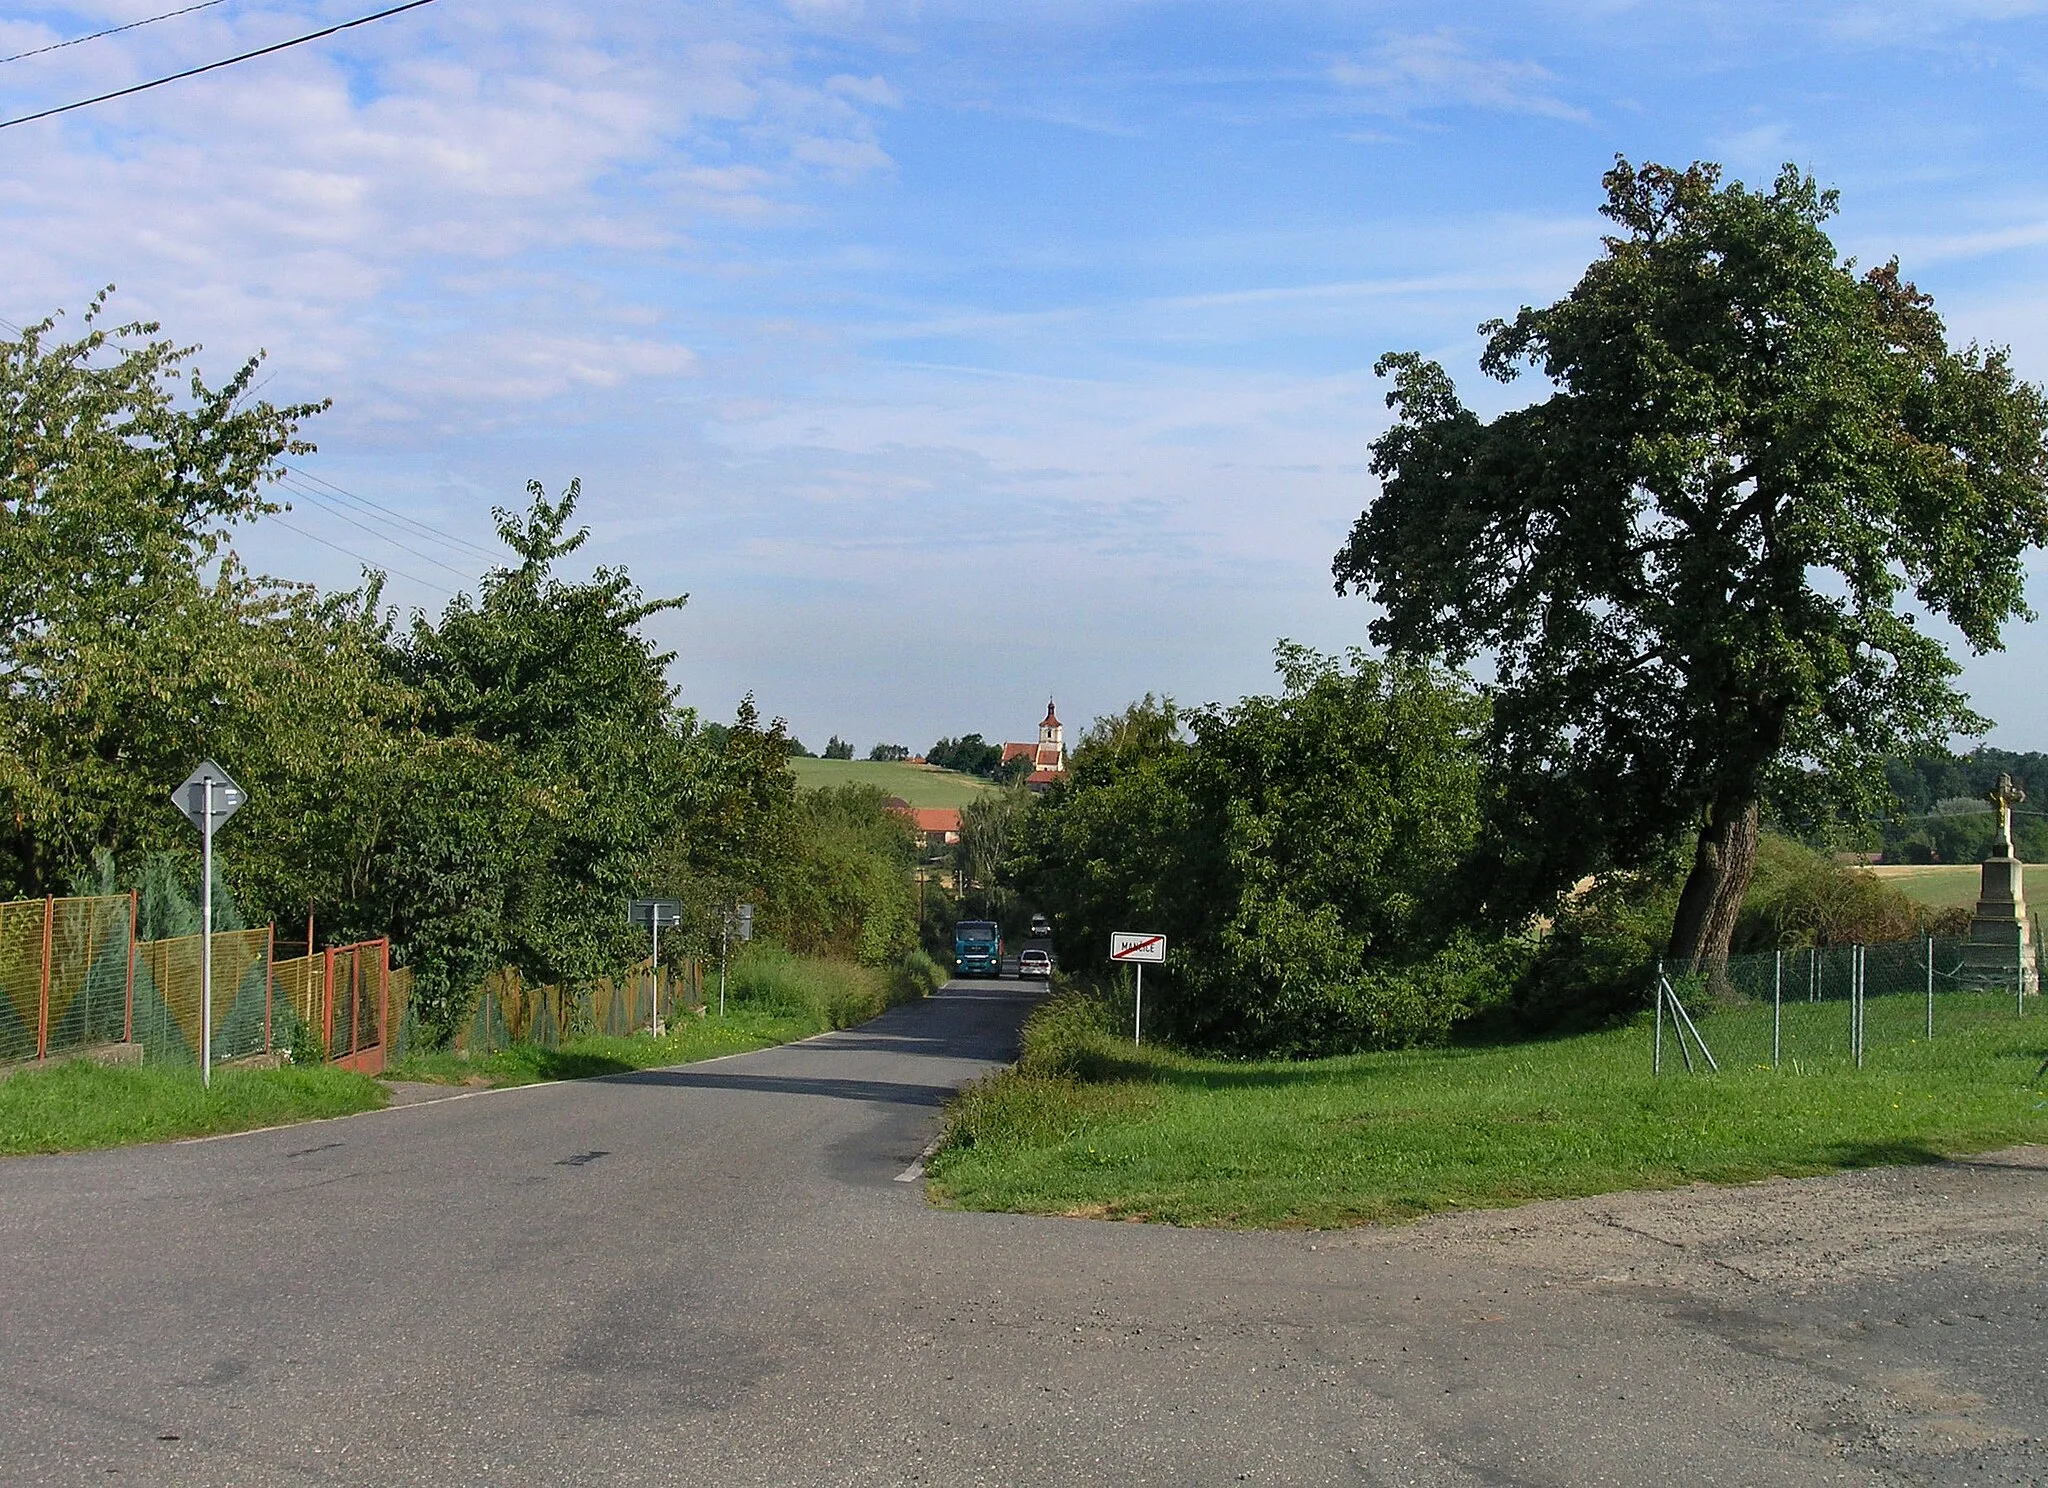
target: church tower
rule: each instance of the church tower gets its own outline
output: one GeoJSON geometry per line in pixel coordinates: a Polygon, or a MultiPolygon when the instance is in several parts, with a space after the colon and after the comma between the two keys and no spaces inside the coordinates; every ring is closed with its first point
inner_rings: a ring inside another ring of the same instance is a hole
{"type": "Polygon", "coordinates": [[[1062,725],[1057,716],[1053,701],[1049,698],[1047,715],[1040,726],[1034,764],[1034,772],[1062,773],[1064,769],[1065,756],[1062,725]]]}

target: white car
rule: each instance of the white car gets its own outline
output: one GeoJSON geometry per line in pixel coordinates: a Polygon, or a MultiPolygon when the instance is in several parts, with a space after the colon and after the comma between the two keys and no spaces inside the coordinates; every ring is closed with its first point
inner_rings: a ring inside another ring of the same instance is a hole
{"type": "Polygon", "coordinates": [[[1049,979],[1052,973],[1052,959],[1050,953],[1042,949],[1027,949],[1020,954],[1018,972],[1019,978],[1049,979]]]}
{"type": "Polygon", "coordinates": [[[1033,937],[1049,937],[1052,932],[1052,927],[1048,918],[1042,914],[1032,916],[1029,926],[1029,935],[1033,937]]]}

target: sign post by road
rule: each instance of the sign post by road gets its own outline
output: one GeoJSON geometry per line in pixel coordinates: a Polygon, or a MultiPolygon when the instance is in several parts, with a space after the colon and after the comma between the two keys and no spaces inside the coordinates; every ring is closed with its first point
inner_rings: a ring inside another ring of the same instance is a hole
{"type": "Polygon", "coordinates": [[[659,932],[664,925],[673,928],[681,922],[681,904],[675,900],[655,899],[628,901],[629,924],[648,925],[652,933],[651,965],[654,977],[652,1030],[655,1037],[660,1038],[664,1032],[659,999],[659,932]]]}
{"type": "Polygon", "coordinates": [[[721,1017],[725,1016],[728,937],[736,927],[741,942],[750,942],[753,937],[754,906],[749,903],[735,903],[733,914],[724,917],[721,930],[720,994],[719,1005],[721,1017]]]}
{"type": "Polygon", "coordinates": [[[1140,932],[1112,932],[1111,957],[1113,962],[1134,964],[1136,968],[1136,994],[1134,1022],[1134,1047],[1142,1044],[1142,970],[1145,963],[1164,963],[1166,952],[1165,936],[1140,932]]]}
{"type": "Polygon", "coordinates": [[[202,936],[201,1037],[200,1060],[203,1086],[210,1088],[213,937],[212,878],[213,879],[213,832],[230,818],[247,799],[246,794],[221,767],[209,759],[202,762],[172,793],[173,801],[202,835],[202,936]]]}

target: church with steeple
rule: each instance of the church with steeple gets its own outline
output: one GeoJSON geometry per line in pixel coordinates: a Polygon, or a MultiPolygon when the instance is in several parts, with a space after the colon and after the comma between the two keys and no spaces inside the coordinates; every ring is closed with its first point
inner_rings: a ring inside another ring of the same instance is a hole
{"type": "Polygon", "coordinates": [[[1032,767],[1024,780],[1034,792],[1042,791],[1064,774],[1066,758],[1063,726],[1058,718],[1054,702],[1049,698],[1046,716],[1039,726],[1037,743],[1007,742],[1003,745],[1002,763],[1006,766],[1018,758],[1029,758],[1032,767]]]}

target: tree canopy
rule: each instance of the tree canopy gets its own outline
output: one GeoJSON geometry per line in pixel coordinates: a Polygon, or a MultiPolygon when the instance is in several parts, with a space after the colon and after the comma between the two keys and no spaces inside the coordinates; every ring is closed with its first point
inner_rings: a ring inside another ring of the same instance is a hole
{"type": "Polygon", "coordinates": [[[1444,368],[1412,352],[1381,358],[1397,422],[1372,447],[1381,489],[1333,563],[1337,586],[1377,602],[1371,637],[1399,653],[1493,663],[1495,701],[1487,739],[1486,848],[1475,861],[1490,913],[1508,923],[1590,873],[1638,864],[1696,832],[1694,856],[1672,929],[1671,952],[1688,959],[1725,954],[1753,867],[1761,803],[1814,792],[1867,810],[1883,787],[1882,760],[1985,727],[1956,686],[1957,662],[1915,621],[1914,606],[1950,621],[1975,650],[1997,647],[2004,622],[2025,614],[2022,555],[2048,537],[2048,404],[1995,347],[1952,348],[1932,302],[1890,262],[1859,274],[1823,230],[1837,199],[1790,166],[1766,193],[1722,182],[1717,166],[1635,168],[1624,159],[1605,175],[1606,250],[1562,301],[1486,325],[1482,370],[1504,382],[1533,366],[1553,387],[1540,401],[1485,421],[1464,406],[1444,368]]]}

